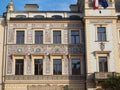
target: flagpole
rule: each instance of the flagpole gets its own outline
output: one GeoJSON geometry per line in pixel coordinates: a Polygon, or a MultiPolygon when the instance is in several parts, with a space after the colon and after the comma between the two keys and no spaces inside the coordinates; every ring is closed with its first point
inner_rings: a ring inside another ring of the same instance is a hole
{"type": "Polygon", "coordinates": [[[98,10],[99,12],[101,15],[101,8],[100,6],[98,10]]]}
{"type": "Polygon", "coordinates": [[[100,3],[99,1],[99,6],[98,10],[101,15],[101,8],[100,3]]]}

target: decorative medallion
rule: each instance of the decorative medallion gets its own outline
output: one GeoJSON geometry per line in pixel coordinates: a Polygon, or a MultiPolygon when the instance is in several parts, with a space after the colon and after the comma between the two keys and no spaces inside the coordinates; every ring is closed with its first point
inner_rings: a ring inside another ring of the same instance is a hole
{"type": "Polygon", "coordinates": [[[17,50],[18,53],[21,53],[22,51],[21,47],[20,49],[19,47],[17,50]]]}
{"type": "Polygon", "coordinates": [[[55,52],[58,52],[59,50],[59,48],[57,48],[56,47],[55,52]]]}
{"type": "Polygon", "coordinates": [[[42,49],[38,48],[37,47],[36,52],[41,52],[41,50],[42,49]]]}

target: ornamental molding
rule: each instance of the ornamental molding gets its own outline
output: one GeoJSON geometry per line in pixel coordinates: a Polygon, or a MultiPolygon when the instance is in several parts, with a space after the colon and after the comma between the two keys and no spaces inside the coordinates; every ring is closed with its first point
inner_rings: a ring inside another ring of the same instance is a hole
{"type": "Polygon", "coordinates": [[[42,45],[8,45],[8,48],[7,52],[8,50],[8,55],[10,55],[14,53],[15,54],[24,54],[28,55],[33,54],[37,54],[46,53],[47,55],[52,54],[57,54],[64,53],[65,55],[70,54],[80,54],[84,53],[84,45],[80,44],[81,45],[75,45],[69,44],[71,45],[67,44],[60,45],[54,44],[56,45],[52,44],[44,44],[42,45]]]}
{"type": "Polygon", "coordinates": [[[95,19],[97,20],[90,20],[90,23],[103,23],[101,24],[106,23],[112,23],[113,21],[114,20],[109,20],[105,19],[107,20],[103,20],[97,19],[99,20],[95,19]]]}
{"type": "Polygon", "coordinates": [[[34,29],[35,28],[43,28],[47,29],[58,28],[65,28],[66,30],[67,27],[72,28],[81,28],[82,24],[83,23],[61,23],[57,22],[59,23],[49,23],[51,24],[45,23],[9,23],[9,27],[14,28],[29,28],[27,27],[32,28],[34,29]]]}

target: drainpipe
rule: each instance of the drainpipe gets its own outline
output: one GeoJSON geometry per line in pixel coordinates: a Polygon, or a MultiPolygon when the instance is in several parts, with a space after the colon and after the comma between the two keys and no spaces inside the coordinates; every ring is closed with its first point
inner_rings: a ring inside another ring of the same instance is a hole
{"type": "Polygon", "coordinates": [[[2,51],[3,49],[2,54],[2,84],[1,82],[2,86],[2,90],[4,90],[4,82],[3,77],[4,79],[3,73],[4,69],[3,71],[4,67],[4,41],[5,29],[5,22],[2,24],[4,28],[3,35],[3,43],[2,41],[3,45],[2,51]]]}
{"type": "Polygon", "coordinates": [[[2,90],[6,90],[3,88],[5,88],[4,83],[5,83],[5,79],[6,67],[6,47],[7,49],[6,45],[7,35],[6,34],[7,28],[6,27],[7,25],[5,19],[4,20],[4,31],[3,42],[3,46],[2,59],[2,90]]]}
{"type": "Polygon", "coordinates": [[[86,78],[87,71],[86,73],[87,70],[86,65],[87,67],[86,62],[86,49],[85,36],[85,24],[83,19],[81,20],[82,22],[83,30],[82,34],[83,32],[83,36],[84,48],[84,69],[85,67],[84,71],[85,69],[84,75],[85,73],[85,90],[87,90],[87,76],[86,78]]]}

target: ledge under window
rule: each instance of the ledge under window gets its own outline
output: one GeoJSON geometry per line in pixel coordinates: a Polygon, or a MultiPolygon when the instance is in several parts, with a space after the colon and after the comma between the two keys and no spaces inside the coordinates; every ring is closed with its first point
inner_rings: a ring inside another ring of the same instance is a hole
{"type": "Polygon", "coordinates": [[[108,41],[94,41],[97,42],[110,42],[108,41]]]}

